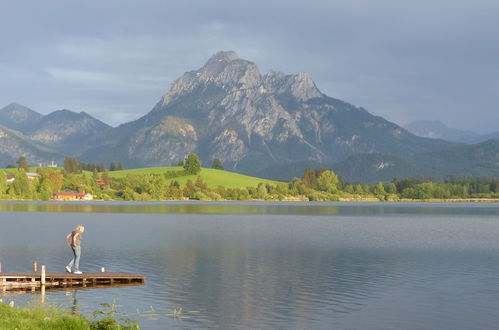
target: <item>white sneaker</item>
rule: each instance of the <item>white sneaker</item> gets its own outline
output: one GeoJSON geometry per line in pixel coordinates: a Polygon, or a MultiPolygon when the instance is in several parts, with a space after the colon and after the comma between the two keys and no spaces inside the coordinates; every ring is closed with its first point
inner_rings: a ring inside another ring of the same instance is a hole
{"type": "Polygon", "coordinates": [[[74,274],[79,274],[77,275],[82,274],[82,272],[78,270],[77,270],[72,273],[74,274]]]}
{"type": "Polygon", "coordinates": [[[71,273],[71,269],[67,266],[65,267],[66,271],[66,272],[71,273]]]}

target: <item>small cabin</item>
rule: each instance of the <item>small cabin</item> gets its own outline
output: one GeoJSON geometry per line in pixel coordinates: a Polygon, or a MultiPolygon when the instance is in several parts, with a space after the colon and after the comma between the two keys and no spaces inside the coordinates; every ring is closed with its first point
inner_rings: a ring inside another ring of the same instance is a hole
{"type": "MultiPolygon", "coordinates": [[[[39,175],[38,173],[28,172],[26,174],[28,179],[30,182],[34,180],[35,178],[39,177],[39,175]]],[[[6,182],[9,183],[13,183],[15,180],[15,174],[7,174],[6,177],[6,182]]]]}
{"type": "Polygon", "coordinates": [[[39,177],[39,174],[38,173],[28,172],[26,174],[27,176],[29,181],[33,181],[35,178],[39,177]]]}
{"type": "Polygon", "coordinates": [[[57,192],[53,193],[52,198],[54,200],[93,200],[93,195],[89,193],[83,192],[78,192],[67,190],[65,190],[61,192],[57,192]]]}

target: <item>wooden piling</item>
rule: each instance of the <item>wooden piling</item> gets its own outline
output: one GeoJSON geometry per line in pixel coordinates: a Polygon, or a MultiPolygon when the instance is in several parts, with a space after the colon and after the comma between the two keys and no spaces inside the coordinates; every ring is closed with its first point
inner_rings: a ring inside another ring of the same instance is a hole
{"type": "Polygon", "coordinates": [[[46,283],[46,269],[45,265],[42,265],[41,268],[41,285],[45,285],[46,283]]]}
{"type": "Polygon", "coordinates": [[[35,261],[33,261],[33,272],[36,273],[37,271],[37,262],[35,261]]]}
{"type": "MultiPolygon", "coordinates": [[[[45,285],[41,285],[40,291],[41,291],[40,297],[40,301],[43,305],[45,302],[45,292],[46,290],[45,285]]],[[[44,270],[44,266],[42,266],[42,271],[44,270]]]]}
{"type": "Polygon", "coordinates": [[[0,261],[0,274],[2,271],[2,263],[0,261]]]}

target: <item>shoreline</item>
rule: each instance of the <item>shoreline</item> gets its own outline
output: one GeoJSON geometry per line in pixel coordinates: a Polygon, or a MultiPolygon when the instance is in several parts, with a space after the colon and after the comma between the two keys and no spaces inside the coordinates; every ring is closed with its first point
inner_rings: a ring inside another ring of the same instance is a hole
{"type": "Polygon", "coordinates": [[[47,200],[19,199],[0,199],[0,203],[3,202],[14,203],[21,202],[33,202],[47,204],[83,204],[104,204],[125,203],[128,205],[150,203],[154,204],[157,203],[191,204],[200,203],[230,203],[265,203],[295,203],[306,204],[333,203],[337,202],[360,203],[366,202],[373,203],[454,203],[499,203],[499,198],[463,198],[437,199],[433,198],[429,199],[406,199],[406,198],[386,200],[381,200],[375,197],[359,198],[350,198],[344,197],[334,201],[311,201],[297,198],[295,199],[285,199],[281,200],[275,199],[228,200],[208,200],[186,199],[152,200],[144,201],[108,200],[47,200]]]}

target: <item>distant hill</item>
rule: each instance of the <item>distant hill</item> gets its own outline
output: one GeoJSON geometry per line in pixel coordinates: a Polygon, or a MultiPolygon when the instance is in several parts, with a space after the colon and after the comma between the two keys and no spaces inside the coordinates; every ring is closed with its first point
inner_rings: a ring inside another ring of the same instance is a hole
{"type": "Polygon", "coordinates": [[[331,169],[340,175],[344,181],[351,182],[376,182],[383,181],[387,182],[396,179],[419,176],[430,176],[435,173],[430,170],[427,170],[425,166],[418,166],[413,164],[410,160],[395,156],[379,154],[361,154],[354,155],[343,161],[331,165],[327,167],[331,169]]]}
{"type": "Polygon", "coordinates": [[[0,110],[0,125],[4,126],[4,127],[19,131],[22,133],[26,133],[38,124],[43,115],[40,114],[22,105],[15,103],[11,103],[0,110]]]}
{"type": "Polygon", "coordinates": [[[472,145],[459,145],[452,147],[439,150],[422,153],[409,158],[412,163],[421,168],[424,168],[436,175],[455,174],[461,174],[466,176],[483,177],[499,177],[499,140],[488,140],[488,141],[472,145]]]}
{"type": "Polygon", "coordinates": [[[26,134],[32,139],[47,144],[57,151],[67,155],[75,155],[89,139],[111,128],[110,126],[98,120],[84,112],[76,113],[66,109],[53,112],[45,116],[41,117],[36,126],[32,127],[26,134]]]}
{"type": "Polygon", "coordinates": [[[493,132],[481,135],[476,139],[472,140],[471,139],[471,143],[478,143],[490,140],[495,140],[499,139],[499,131],[497,132],[493,132]]]}
{"type": "Polygon", "coordinates": [[[22,133],[2,126],[0,126],[0,158],[5,165],[12,164],[16,164],[17,159],[22,156],[27,158],[31,164],[37,164],[46,162],[51,159],[59,159],[60,155],[48,147],[43,144],[25,137],[22,133]]]}
{"type": "Polygon", "coordinates": [[[98,134],[111,128],[110,126],[96,119],[84,112],[76,113],[69,110],[58,110],[44,116],[22,105],[14,103],[0,109],[0,161],[6,165],[14,162],[21,156],[25,156],[31,164],[46,163],[53,161],[61,162],[65,156],[72,156],[78,154],[88,140],[98,134]]]}
{"type": "Polygon", "coordinates": [[[484,134],[480,134],[467,130],[461,130],[449,127],[439,121],[416,121],[418,122],[413,122],[405,126],[408,131],[418,136],[428,138],[440,139],[448,141],[470,144],[480,143],[488,140],[499,139],[499,132],[495,132],[484,134]]]}
{"type": "Polygon", "coordinates": [[[333,170],[345,180],[351,182],[365,182],[388,181],[409,177],[441,177],[452,174],[468,177],[499,177],[499,140],[491,140],[473,145],[459,145],[439,150],[417,154],[403,158],[390,155],[374,154],[367,154],[355,155],[341,162],[323,166],[333,170]]]}

